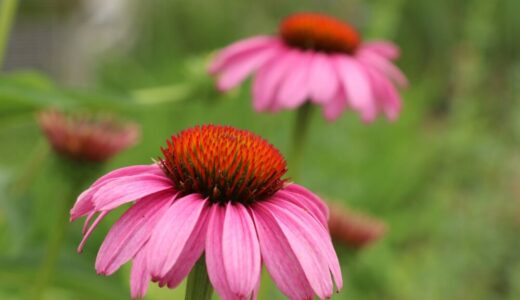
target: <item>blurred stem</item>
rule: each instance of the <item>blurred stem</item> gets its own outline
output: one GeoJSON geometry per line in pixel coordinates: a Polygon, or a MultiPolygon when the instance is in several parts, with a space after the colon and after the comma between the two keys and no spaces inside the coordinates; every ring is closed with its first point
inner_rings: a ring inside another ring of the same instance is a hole
{"type": "Polygon", "coordinates": [[[18,0],[2,0],[0,4],[0,68],[3,66],[5,55],[11,29],[16,13],[18,4],[18,0]]]}
{"type": "Polygon", "coordinates": [[[12,185],[10,189],[10,192],[14,198],[27,191],[33,180],[36,174],[41,170],[41,166],[44,160],[48,157],[49,149],[44,139],[39,139],[36,145],[30,155],[29,159],[25,165],[22,172],[12,185]]]}
{"type": "Polygon", "coordinates": [[[292,142],[289,154],[290,164],[289,175],[292,181],[294,181],[298,179],[300,175],[300,170],[302,163],[303,156],[305,144],[307,140],[310,122],[312,114],[313,106],[309,101],[304,104],[297,111],[293,131],[292,142]]]}
{"type": "Polygon", "coordinates": [[[213,288],[209,279],[208,275],[204,256],[201,256],[190,273],[187,280],[187,285],[186,289],[185,300],[211,300],[213,292],[213,288]]]}
{"type": "Polygon", "coordinates": [[[58,261],[63,242],[65,241],[66,232],[68,227],[69,211],[74,200],[81,190],[84,183],[90,180],[91,176],[98,171],[102,164],[91,164],[83,162],[72,161],[72,160],[55,155],[53,158],[54,167],[58,176],[64,184],[61,194],[52,199],[54,206],[49,208],[54,210],[55,219],[52,225],[46,250],[35,280],[30,299],[37,300],[42,299],[46,288],[52,281],[56,265],[58,261]]]}

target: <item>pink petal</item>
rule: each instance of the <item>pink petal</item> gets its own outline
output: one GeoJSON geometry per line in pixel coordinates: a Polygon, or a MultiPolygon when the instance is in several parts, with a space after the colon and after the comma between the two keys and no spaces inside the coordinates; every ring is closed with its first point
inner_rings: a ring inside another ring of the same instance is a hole
{"type": "Polygon", "coordinates": [[[156,193],[141,199],[126,211],[118,221],[114,225],[109,232],[99,250],[96,261],[96,269],[98,274],[109,275],[116,271],[123,264],[135,256],[136,252],[144,245],[149,238],[154,227],[167,208],[175,200],[175,194],[169,191],[156,193]]]}
{"type": "Polygon", "coordinates": [[[207,228],[209,211],[209,207],[204,207],[204,211],[202,212],[196,227],[187,241],[185,246],[176,262],[170,270],[159,283],[161,285],[167,284],[169,288],[175,288],[181,283],[183,279],[187,277],[192,269],[203,253],[205,246],[207,228]]]}
{"type": "Polygon", "coordinates": [[[92,186],[96,186],[101,184],[112,179],[127,176],[141,175],[150,173],[153,174],[163,174],[160,168],[156,163],[148,165],[137,165],[126,167],[120,168],[112,171],[101,177],[92,184],[92,186]]]}
{"type": "Polygon", "coordinates": [[[154,193],[169,189],[173,190],[172,184],[170,179],[164,175],[158,175],[147,174],[143,175],[139,175],[123,177],[115,179],[103,185],[97,190],[93,196],[94,203],[97,210],[109,210],[117,207],[123,204],[136,200],[154,193]]]}
{"type": "Polygon", "coordinates": [[[162,277],[166,275],[170,269],[174,266],[192,234],[196,233],[198,223],[205,222],[205,212],[204,208],[207,203],[199,194],[191,194],[175,201],[173,205],[169,207],[155,227],[148,243],[148,266],[151,273],[154,277],[162,277]]]}
{"type": "Polygon", "coordinates": [[[254,51],[272,44],[278,38],[269,36],[256,36],[250,38],[239,41],[227,47],[220,51],[220,52],[212,62],[209,68],[209,72],[213,74],[217,73],[221,71],[225,68],[227,64],[236,59],[241,55],[247,54],[249,52],[254,51]]]}
{"type": "Polygon", "coordinates": [[[298,51],[294,54],[298,57],[293,60],[292,64],[287,71],[285,75],[285,79],[281,82],[276,98],[282,107],[292,109],[301,105],[307,99],[308,93],[309,64],[312,54],[305,52],[298,51]]]}
{"type": "MultiPolygon", "coordinates": [[[[281,201],[277,201],[275,198],[267,204],[271,206],[271,210],[277,219],[286,224],[288,229],[293,233],[299,229],[304,238],[306,238],[311,248],[315,249],[319,255],[324,255],[329,270],[331,271],[336,283],[338,292],[342,288],[343,284],[340,266],[327,228],[314,219],[306,212],[292,203],[281,201]]],[[[330,279],[330,273],[327,273],[326,278],[330,279]]],[[[311,283],[313,282],[309,279],[311,283]]]]}
{"type": "Polygon", "coordinates": [[[274,218],[268,210],[262,207],[256,206],[252,208],[252,212],[258,235],[260,244],[262,259],[273,280],[276,285],[288,298],[296,300],[313,299],[314,293],[296,256],[287,239],[274,218]]]}
{"type": "Polygon", "coordinates": [[[303,187],[296,184],[291,184],[279,191],[273,195],[279,198],[284,199],[303,209],[315,217],[327,229],[328,223],[329,211],[327,205],[319,198],[314,194],[308,190],[303,187]]]}
{"type": "Polygon", "coordinates": [[[400,53],[400,49],[394,43],[385,41],[369,41],[371,42],[366,42],[364,43],[359,51],[361,52],[364,51],[368,51],[379,54],[380,55],[385,58],[393,60],[399,57],[400,53]]]}
{"type": "MultiPolygon", "coordinates": [[[[91,214],[95,213],[95,209],[94,205],[92,201],[92,196],[97,189],[98,188],[90,188],[81,193],[78,198],[76,202],[70,211],[70,216],[71,214],[70,220],[71,222],[85,215],[91,214]]],[[[89,224],[89,220],[84,223],[89,224]]]]}
{"type": "Polygon", "coordinates": [[[339,80],[331,63],[329,56],[321,53],[314,53],[314,54],[310,63],[308,83],[310,94],[310,98],[316,103],[326,103],[332,100],[337,94],[339,87],[339,80]]]}
{"type": "Polygon", "coordinates": [[[210,281],[220,297],[225,300],[230,299],[236,299],[233,295],[230,289],[226,274],[224,271],[225,267],[223,255],[223,231],[226,208],[219,205],[213,205],[211,208],[211,217],[208,225],[208,229],[206,241],[206,263],[210,281]]]}
{"type": "MultiPolygon", "coordinates": [[[[286,213],[282,207],[278,205],[273,205],[273,201],[265,201],[257,205],[262,207],[271,213],[287,240],[289,244],[304,272],[306,277],[315,293],[321,298],[331,297],[333,286],[326,255],[318,243],[319,237],[311,235],[315,233],[314,228],[309,228],[314,224],[302,224],[298,223],[293,215],[286,213]]],[[[315,221],[310,215],[305,213],[309,217],[307,221],[310,222],[315,221]]]]}
{"type": "Polygon", "coordinates": [[[89,213],[86,219],[82,228],[82,235],[85,235],[89,227],[89,225],[94,216],[95,216],[96,212],[97,211],[93,211],[89,213]]]}
{"type": "Polygon", "coordinates": [[[261,278],[259,277],[255,287],[254,292],[253,290],[252,300],[257,300],[258,298],[261,281],[261,278]]]}
{"type": "Polygon", "coordinates": [[[146,248],[143,248],[138,252],[136,256],[133,260],[130,279],[131,295],[133,299],[142,298],[145,296],[151,279],[151,275],[146,268],[146,248]]]}
{"type": "Polygon", "coordinates": [[[102,211],[93,223],[85,233],[82,240],[79,245],[77,249],[77,252],[80,253],[82,252],[85,244],[88,239],[93,232],[94,230],[99,224],[102,220],[109,212],[110,211],[102,211]]]}
{"type": "Polygon", "coordinates": [[[121,168],[115,170],[103,176],[94,182],[90,188],[81,193],[71,211],[71,222],[78,218],[85,215],[95,213],[95,206],[92,197],[103,185],[112,181],[123,177],[148,174],[155,174],[159,175],[163,173],[155,163],[151,165],[139,165],[121,168]]]}
{"type": "Polygon", "coordinates": [[[348,108],[348,103],[346,97],[342,91],[342,89],[340,89],[340,90],[336,96],[330,101],[328,103],[324,104],[323,110],[323,114],[327,121],[334,121],[342,115],[344,111],[348,108]]]}
{"type": "Polygon", "coordinates": [[[342,55],[344,56],[336,56],[336,69],[350,105],[361,113],[362,118],[366,123],[374,120],[377,114],[376,106],[373,97],[368,76],[363,66],[356,60],[348,56],[342,55]]]}
{"type": "Polygon", "coordinates": [[[243,205],[239,204],[235,205],[228,203],[223,226],[223,242],[222,246],[224,267],[230,290],[238,298],[249,298],[260,278],[260,250],[255,228],[252,219],[247,210],[243,205]]]}
{"type": "Polygon", "coordinates": [[[258,111],[264,111],[270,108],[277,92],[277,90],[285,75],[288,71],[294,59],[296,58],[294,50],[285,50],[261,67],[256,74],[253,84],[253,101],[254,109],[258,111]]]}
{"type": "Polygon", "coordinates": [[[391,82],[385,77],[378,72],[367,67],[370,76],[371,82],[377,98],[380,104],[388,119],[392,121],[396,120],[402,107],[401,98],[399,94],[391,82]]]}
{"type": "Polygon", "coordinates": [[[404,74],[393,64],[385,58],[373,53],[367,52],[363,52],[358,55],[359,59],[365,64],[374,68],[383,74],[387,76],[400,87],[404,87],[408,86],[408,81],[404,74]]]}
{"type": "Polygon", "coordinates": [[[236,86],[241,82],[249,75],[273,57],[279,53],[280,49],[277,42],[271,46],[256,50],[245,56],[230,62],[228,66],[220,72],[217,84],[219,90],[224,91],[228,90],[236,86]]]}

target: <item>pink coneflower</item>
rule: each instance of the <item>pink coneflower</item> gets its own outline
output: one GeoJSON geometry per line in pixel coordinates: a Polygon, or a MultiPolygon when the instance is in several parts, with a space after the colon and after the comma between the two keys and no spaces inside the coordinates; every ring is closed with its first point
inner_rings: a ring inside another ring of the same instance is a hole
{"type": "Polygon", "coordinates": [[[268,111],[275,112],[281,109],[293,109],[309,101],[322,106],[325,117],[329,120],[334,120],[340,116],[345,109],[350,108],[358,111],[365,122],[373,121],[379,112],[383,112],[390,120],[396,119],[401,108],[401,98],[395,86],[407,86],[407,80],[398,68],[391,62],[399,56],[399,49],[393,43],[382,41],[362,42],[361,37],[353,27],[348,24],[327,16],[313,13],[300,13],[288,17],[281,23],[278,36],[257,36],[240,41],[229,46],[220,52],[210,66],[210,73],[219,75],[217,86],[223,92],[236,86],[252,73],[256,73],[253,84],[253,106],[258,111],[268,111]]]}
{"type": "Polygon", "coordinates": [[[387,233],[387,226],[384,222],[380,220],[362,213],[356,212],[350,209],[344,207],[337,204],[329,205],[330,209],[329,227],[330,233],[334,242],[340,244],[359,249],[367,246],[382,238],[387,233]]]}
{"type": "Polygon", "coordinates": [[[80,252],[86,240],[103,217],[120,205],[132,202],[131,206],[109,232],[99,251],[96,262],[96,269],[99,274],[110,275],[126,262],[132,260],[131,288],[133,298],[145,296],[149,280],[171,288],[178,286],[203,254],[211,283],[222,299],[247,299],[254,294],[260,283],[261,262],[265,265],[279,289],[291,299],[311,299],[316,295],[321,298],[331,297],[335,280],[337,290],[342,289],[342,276],[327,228],[328,209],[318,197],[303,187],[283,179],[287,165],[279,151],[263,139],[249,132],[230,127],[209,125],[185,130],[173,136],[162,151],[163,155],[155,164],[126,167],[113,171],[97,180],[91,187],[81,194],[71,212],[71,220],[88,215],[83,239],[79,247],[80,252]],[[96,213],[100,215],[88,226],[96,213]]]}
{"type": "Polygon", "coordinates": [[[55,151],[75,160],[97,162],[103,162],[120,152],[134,145],[139,138],[140,134],[139,125],[128,122],[120,122],[111,117],[84,113],[74,113],[66,114],[55,109],[51,109],[38,114],[37,118],[40,126],[55,151]]]}

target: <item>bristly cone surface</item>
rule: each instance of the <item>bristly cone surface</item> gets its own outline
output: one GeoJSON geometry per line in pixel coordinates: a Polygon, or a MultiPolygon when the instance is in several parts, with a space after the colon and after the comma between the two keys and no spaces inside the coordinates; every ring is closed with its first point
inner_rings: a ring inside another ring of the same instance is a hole
{"type": "Polygon", "coordinates": [[[222,204],[229,202],[238,202],[244,204],[251,204],[269,197],[284,186],[286,179],[281,178],[287,171],[285,159],[275,147],[260,137],[248,131],[227,126],[209,125],[203,125],[185,130],[171,137],[166,148],[161,148],[164,158],[160,158],[159,162],[164,172],[172,181],[176,189],[185,194],[194,193],[199,193],[209,198],[210,202],[222,204]]]}

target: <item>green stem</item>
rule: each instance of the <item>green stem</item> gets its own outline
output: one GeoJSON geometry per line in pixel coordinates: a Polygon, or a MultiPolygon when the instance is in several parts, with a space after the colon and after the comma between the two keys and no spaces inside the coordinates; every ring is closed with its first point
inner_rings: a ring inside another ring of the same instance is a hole
{"type": "Polygon", "coordinates": [[[57,200],[56,206],[55,208],[58,214],[56,222],[54,223],[51,235],[49,239],[46,251],[45,256],[40,266],[33,289],[33,293],[31,299],[36,299],[34,300],[42,299],[46,286],[51,282],[55,267],[59,257],[61,247],[65,237],[68,219],[68,212],[69,208],[68,204],[67,197],[59,197],[64,199],[57,200]]]}
{"type": "Polygon", "coordinates": [[[11,29],[16,13],[18,4],[18,0],[2,0],[0,4],[0,68],[3,66],[6,50],[11,29]]]}
{"type": "Polygon", "coordinates": [[[187,285],[186,289],[185,300],[208,300],[212,298],[213,288],[210,282],[206,267],[205,258],[206,257],[202,256],[195,265],[187,279],[187,285]]]}
{"type": "Polygon", "coordinates": [[[300,170],[302,163],[305,144],[307,139],[312,112],[313,106],[310,102],[306,102],[305,104],[298,109],[293,129],[292,142],[289,154],[289,159],[290,165],[289,174],[292,180],[294,181],[298,179],[300,175],[300,170]]]}
{"type": "Polygon", "coordinates": [[[47,286],[52,282],[54,273],[67,232],[69,219],[69,211],[73,203],[74,198],[78,195],[85,182],[89,180],[93,174],[97,172],[102,165],[100,164],[93,165],[87,163],[77,162],[64,158],[58,156],[54,156],[54,165],[57,175],[65,185],[61,189],[62,193],[53,198],[53,207],[55,219],[52,225],[45,254],[37,272],[30,299],[38,300],[43,298],[47,286]]]}
{"type": "Polygon", "coordinates": [[[17,197],[28,190],[29,186],[33,183],[34,178],[41,169],[42,164],[48,156],[49,152],[48,146],[42,138],[37,143],[30,155],[27,162],[23,168],[21,173],[11,186],[9,192],[13,197],[17,197]]]}

